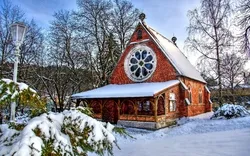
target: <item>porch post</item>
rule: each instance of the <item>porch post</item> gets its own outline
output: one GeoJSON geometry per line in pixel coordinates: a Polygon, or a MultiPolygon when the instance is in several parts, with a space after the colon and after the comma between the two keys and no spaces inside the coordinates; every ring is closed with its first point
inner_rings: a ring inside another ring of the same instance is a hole
{"type": "Polygon", "coordinates": [[[164,107],[165,111],[164,109],[165,113],[165,119],[167,115],[168,106],[168,102],[169,102],[166,97],[166,94],[164,97],[164,107]]]}
{"type": "Polygon", "coordinates": [[[134,100],[135,102],[134,103],[134,107],[136,119],[137,121],[138,109],[138,104],[136,100],[134,100]]]}
{"type": "Polygon", "coordinates": [[[101,112],[101,118],[103,121],[103,100],[100,100],[101,112]]]}
{"type": "Polygon", "coordinates": [[[155,113],[154,111],[155,115],[154,113],[156,123],[157,121],[157,117],[158,103],[158,99],[159,98],[155,97],[154,102],[154,107],[155,113]]]}
{"type": "Polygon", "coordinates": [[[120,120],[120,108],[121,110],[120,104],[120,100],[119,98],[117,103],[118,115],[118,120],[120,120]]]}
{"type": "Polygon", "coordinates": [[[76,103],[76,107],[78,107],[79,106],[81,101],[79,100],[81,99],[77,99],[76,103]]]}

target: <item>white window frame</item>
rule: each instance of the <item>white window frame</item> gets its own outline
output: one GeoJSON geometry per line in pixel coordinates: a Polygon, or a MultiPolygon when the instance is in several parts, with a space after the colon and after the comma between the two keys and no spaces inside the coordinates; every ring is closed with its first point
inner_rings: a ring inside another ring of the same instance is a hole
{"type": "Polygon", "coordinates": [[[170,93],[169,96],[169,111],[172,112],[176,111],[176,103],[175,94],[174,93],[170,93]]]}

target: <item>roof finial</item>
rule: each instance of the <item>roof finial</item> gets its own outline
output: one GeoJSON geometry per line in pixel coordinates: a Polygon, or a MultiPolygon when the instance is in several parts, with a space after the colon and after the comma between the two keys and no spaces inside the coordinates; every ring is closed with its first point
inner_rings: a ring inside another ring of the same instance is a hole
{"type": "Polygon", "coordinates": [[[173,43],[177,46],[176,42],[177,40],[177,38],[173,35],[172,39],[171,39],[173,43]]]}
{"type": "Polygon", "coordinates": [[[141,13],[139,16],[139,18],[141,21],[142,22],[143,22],[146,16],[144,13],[141,13]]]}

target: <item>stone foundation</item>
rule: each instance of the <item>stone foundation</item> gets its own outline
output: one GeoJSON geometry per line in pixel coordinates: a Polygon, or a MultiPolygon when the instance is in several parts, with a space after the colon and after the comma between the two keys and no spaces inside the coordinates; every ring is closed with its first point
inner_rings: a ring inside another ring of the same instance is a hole
{"type": "Polygon", "coordinates": [[[117,124],[122,126],[129,127],[139,128],[150,129],[154,130],[159,129],[164,127],[168,127],[169,126],[174,125],[176,124],[176,120],[168,120],[164,122],[148,122],[134,121],[118,120],[117,124]]]}

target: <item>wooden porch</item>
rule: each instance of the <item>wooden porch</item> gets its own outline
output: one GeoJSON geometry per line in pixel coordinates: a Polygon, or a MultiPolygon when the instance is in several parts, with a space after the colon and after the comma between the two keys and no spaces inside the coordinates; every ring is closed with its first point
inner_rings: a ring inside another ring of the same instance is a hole
{"type": "Polygon", "coordinates": [[[82,99],[81,101],[87,104],[93,109],[94,115],[95,118],[100,119],[105,122],[110,122],[116,124],[120,124],[126,126],[154,129],[164,127],[168,125],[166,124],[172,123],[173,119],[167,119],[167,110],[169,110],[169,106],[164,93],[154,97],[126,98],[94,99],[82,99]],[[148,126],[142,126],[144,125],[150,125],[148,126]],[[158,124],[158,126],[155,125],[158,124]]]}

